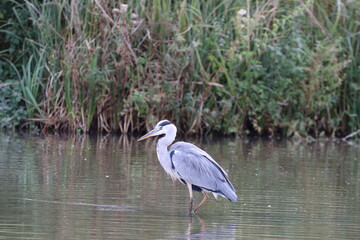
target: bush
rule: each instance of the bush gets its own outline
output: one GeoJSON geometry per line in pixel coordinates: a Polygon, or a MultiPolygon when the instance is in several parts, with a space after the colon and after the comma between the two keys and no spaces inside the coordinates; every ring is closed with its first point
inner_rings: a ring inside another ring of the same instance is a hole
{"type": "MultiPolygon", "coordinates": [[[[331,136],[335,131],[339,137],[359,128],[359,103],[358,91],[359,61],[359,28],[360,10],[357,1],[341,4],[316,0],[287,2],[271,1],[132,1],[126,4],[115,1],[74,1],[55,0],[44,3],[37,1],[21,2],[9,1],[0,15],[9,20],[0,27],[6,38],[0,39],[7,47],[2,50],[2,67],[9,63],[15,70],[4,73],[8,82],[17,83],[18,101],[3,100],[2,105],[10,104],[14,112],[25,106],[28,119],[35,120],[44,130],[79,132],[100,131],[125,133],[144,130],[162,119],[166,118],[176,123],[183,134],[206,134],[212,132],[227,134],[246,134],[270,136],[290,136],[297,132],[303,135],[310,134],[316,138],[324,134],[331,136]]],[[[3,116],[11,113],[4,110],[3,116]]]]}

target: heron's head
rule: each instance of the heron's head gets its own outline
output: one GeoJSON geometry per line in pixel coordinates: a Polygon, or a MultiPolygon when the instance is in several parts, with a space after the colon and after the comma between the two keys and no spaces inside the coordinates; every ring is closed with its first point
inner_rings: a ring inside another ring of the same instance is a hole
{"type": "MultiPolygon", "coordinates": [[[[158,122],[154,128],[154,129],[150,131],[143,136],[138,139],[138,141],[141,141],[146,139],[150,137],[171,133],[176,134],[176,128],[174,124],[167,120],[163,120],[159,122],[158,122]]],[[[175,139],[175,136],[174,137],[175,139]]]]}

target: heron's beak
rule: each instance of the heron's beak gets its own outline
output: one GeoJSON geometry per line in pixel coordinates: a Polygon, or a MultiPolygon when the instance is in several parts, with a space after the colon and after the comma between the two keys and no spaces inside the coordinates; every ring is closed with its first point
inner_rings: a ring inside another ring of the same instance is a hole
{"type": "Polygon", "coordinates": [[[143,136],[138,139],[137,141],[141,141],[153,136],[156,136],[156,134],[159,130],[160,132],[160,129],[154,129],[152,130],[143,136]]]}

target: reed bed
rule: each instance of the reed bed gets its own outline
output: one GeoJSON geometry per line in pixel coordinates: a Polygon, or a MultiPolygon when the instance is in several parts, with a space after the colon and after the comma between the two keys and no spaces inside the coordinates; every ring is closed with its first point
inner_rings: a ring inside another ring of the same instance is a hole
{"type": "Polygon", "coordinates": [[[175,1],[165,0],[143,1],[139,0],[131,1],[80,0],[24,1],[6,0],[0,13],[1,48],[0,53],[1,86],[0,107],[1,126],[7,128],[25,125],[47,132],[68,132],[76,134],[92,132],[135,133],[144,131],[161,119],[167,118],[179,126],[179,131],[184,135],[213,133],[228,134],[285,137],[296,135],[319,137],[326,135],[342,137],[358,129],[360,124],[360,98],[358,93],[360,77],[360,3],[356,1],[341,1],[299,0],[289,1],[217,0],[209,1],[191,0],[175,1]],[[12,114],[17,117],[12,120],[7,117],[12,114]]]}

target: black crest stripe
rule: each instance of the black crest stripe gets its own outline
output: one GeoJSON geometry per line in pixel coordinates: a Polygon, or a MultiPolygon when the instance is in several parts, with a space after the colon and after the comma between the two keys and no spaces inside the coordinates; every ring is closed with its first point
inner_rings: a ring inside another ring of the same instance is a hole
{"type": "Polygon", "coordinates": [[[158,125],[162,127],[167,125],[172,124],[170,122],[166,120],[167,121],[165,121],[158,125]]]}

